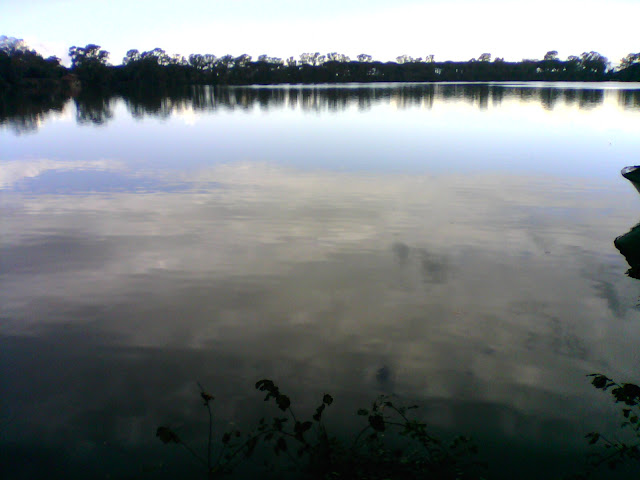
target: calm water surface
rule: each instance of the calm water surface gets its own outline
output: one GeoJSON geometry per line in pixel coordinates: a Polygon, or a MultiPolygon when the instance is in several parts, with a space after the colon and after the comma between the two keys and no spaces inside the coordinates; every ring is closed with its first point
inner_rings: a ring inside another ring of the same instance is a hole
{"type": "Polygon", "coordinates": [[[444,436],[459,432],[475,436],[495,478],[541,478],[541,471],[575,471],[587,450],[585,433],[617,428],[616,407],[584,377],[599,371],[624,381],[640,382],[640,282],[626,275],[629,266],[612,242],[640,221],[640,195],[618,173],[623,166],[640,163],[640,84],[544,84],[437,85],[399,84],[299,87],[203,89],[176,96],[77,100],[37,107],[14,106],[0,116],[0,456],[11,478],[32,478],[45,472],[53,478],[158,477],[190,469],[188,456],[154,438],[156,426],[167,423],[196,444],[206,437],[205,416],[197,396],[198,379],[215,395],[218,432],[232,422],[250,427],[263,410],[262,396],[252,389],[256,379],[273,378],[292,398],[298,411],[311,410],[326,390],[337,399],[328,418],[338,431],[358,424],[354,412],[383,392],[422,406],[419,414],[444,436]]]}

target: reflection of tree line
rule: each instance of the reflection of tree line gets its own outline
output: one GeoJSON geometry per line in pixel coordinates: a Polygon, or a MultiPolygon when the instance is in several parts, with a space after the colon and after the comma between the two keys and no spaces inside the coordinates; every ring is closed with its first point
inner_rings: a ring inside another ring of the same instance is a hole
{"type": "MultiPolygon", "coordinates": [[[[327,111],[342,111],[352,108],[366,110],[376,104],[389,103],[398,108],[431,108],[435,102],[450,102],[461,101],[485,109],[492,105],[498,105],[505,100],[538,103],[550,110],[559,105],[588,109],[604,103],[604,89],[538,87],[510,85],[470,84],[361,84],[345,86],[228,87],[216,87],[202,86],[169,90],[156,90],[130,89],[117,96],[107,96],[85,92],[73,98],[76,109],[76,119],[79,124],[103,124],[113,117],[113,108],[118,98],[122,98],[133,118],[156,116],[167,117],[182,110],[191,110],[203,112],[214,112],[218,110],[283,109],[297,109],[316,112],[327,111]]],[[[11,96],[0,99],[0,124],[7,124],[19,131],[35,130],[39,124],[50,112],[61,111],[65,102],[64,96],[48,95],[42,96],[11,96]]],[[[621,90],[617,92],[619,107],[626,109],[640,109],[640,90],[621,90]]]]}
{"type": "MultiPolygon", "coordinates": [[[[355,107],[363,111],[379,103],[391,103],[398,108],[431,108],[435,102],[463,101],[482,109],[488,108],[490,104],[499,105],[504,100],[517,100],[528,103],[539,102],[547,109],[552,109],[560,104],[586,109],[596,107],[604,102],[604,91],[600,89],[562,88],[477,84],[377,84],[379,85],[335,86],[239,87],[196,87],[164,96],[132,95],[123,97],[134,115],[146,114],[167,116],[177,109],[187,108],[199,111],[229,110],[258,108],[262,109],[277,108],[300,109],[306,111],[340,111],[355,107]]],[[[626,109],[640,109],[640,90],[622,90],[617,92],[619,105],[626,109]]]]}
{"type": "Polygon", "coordinates": [[[64,107],[69,98],[61,94],[54,93],[44,94],[25,94],[23,95],[0,95],[0,126],[6,125],[17,133],[25,133],[36,131],[41,123],[48,115],[62,112],[64,107]]]}
{"type": "Polygon", "coordinates": [[[640,90],[623,90],[619,92],[618,98],[618,102],[621,107],[625,109],[636,109],[640,108],[640,90]]]}
{"type": "Polygon", "coordinates": [[[76,120],[78,124],[89,124],[100,125],[105,123],[113,117],[113,105],[115,102],[115,98],[98,95],[82,95],[73,99],[76,109],[76,120]]]}
{"type": "MultiPolygon", "coordinates": [[[[340,111],[355,107],[363,111],[378,103],[391,103],[400,108],[422,107],[431,108],[436,101],[464,101],[485,110],[490,104],[498,105],[505,99],[527,102],[539,102],[547,109],[552,109],[559,103],[584,109],[595,107],[604,102],[604,91],[597,89],[551,88],[547,87],[539,88],[482,84],[387,84],[374,86],[366,85],[353,86],[259,87],[198,87],[177,91],[164,95],[135,94],[123,97],[134,117],[145,114],[169,116],[175,110],[187,108],[199,111],[228,110],[257,108],[261,109],[278,108],[300,109],[306,111],[340,111]]],[[[618,91],[620,105],[625,108],[640,108],[640,90],[618,91]]]]}

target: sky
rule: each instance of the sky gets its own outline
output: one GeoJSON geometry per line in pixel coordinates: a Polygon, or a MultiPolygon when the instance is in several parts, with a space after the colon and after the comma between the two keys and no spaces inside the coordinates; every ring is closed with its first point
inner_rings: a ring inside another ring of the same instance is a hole
{"type": "Polygon", "coordinates": [[[405,54],[418,58],[433,54],[436,60],[468,60],[486,52],[506,60],[518,61],[524,58],[542,58],[547,51],[557,50],[561,59],[587,51],[598,51],[615,64],[628,53],[640,51],[640,37],[632,19],[640,19],[640,0],[540,0],[536,2],[521,0],[286,0],[144,0],[0,0],[0,34],[23,39],[44,56],[55,55],[68,62],[66,52],[71,45],[98,44],[111,53],[110,62],[118,65],[129,48],[144,51],[160,47],[170,54],[211,53],[218,56],[248,54],[256,57],[262,54],[285,58],[307,52],[340,52],[353,58],[362,53],[370,54],[377,60],[388,61],[405,54]]]}

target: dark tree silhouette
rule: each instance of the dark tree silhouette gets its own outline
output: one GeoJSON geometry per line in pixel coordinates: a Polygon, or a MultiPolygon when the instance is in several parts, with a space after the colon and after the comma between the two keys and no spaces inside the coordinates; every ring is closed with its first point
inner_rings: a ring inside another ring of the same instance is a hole
{"type": "Polygon", "coordinates": [[[616,80],[629,81],[640,81],[640,52],[638,53],[631,53],[626,56],[622,59],[619,71],[614,73],[614,77],[616,80]]]}
{"type": "Polygon", "coordinates": [[[339,52],[319,53],[302,53],[298,60],[292,56],[285,60],[262,53],[255,61],[249,54],[216,56],[212,54],[171,55],[161,48],[141,52],[134,48],[127,52],[120,65],[112,66],[108,64],[109,52],[94,44],[69,49],[72,65],[70,70],[66,70],[55,57],[44,59],[25,45],[23,41],[2,36],[0,40],[0,88],[33,85],[38,89],[51,89],[53,85],[46,85],[37,79],[54,79],[58,82],[69,72],[76,76],[67,76],[66,85],[75,85],[80,82],[84,88],[110,89],[115,92],[134,88],[151,88],[155,90],[198,84],[225,85],[362,82],[503,81],[640,81],[640,53],[630,53],[622,60],[619,68],[611,70],[608,58],[595,51],[570,56],[565,60],[560,59],[556,50],[547,51],[542,60],[526,59],[519,62],[508,62],[498,56],[493,61],[490,52],[464,62],[436,62],[433,55],[415,58],[406,54],[398,56],[395,62],[376,62],[370,54],[359,54],[356,61],[339,52]]]}
{"type": "Polygon", "coordinates": [[[72,72],[76,74],[82,83],[84,88],[91,87],[103,88],[109,84],[111,74],[111,70],[107,67],[107,63],[109,56],[109,52],[102,50],[99,45],[89,44],[84,47],[80,47],[74,46],[70,47],[68,52],[72,63],[72,72]]]}
{"type": "Polygon", "coordinates": [[[34,91],[45,91],[51,93],[59,91],[64,85],[61,81],[67,70],[61,66],[59,58],[53,56],[45,59],[34,50],[30,49],[23,40],[12,37],[0,36],[0,91],[18,88],[34,91]]]}

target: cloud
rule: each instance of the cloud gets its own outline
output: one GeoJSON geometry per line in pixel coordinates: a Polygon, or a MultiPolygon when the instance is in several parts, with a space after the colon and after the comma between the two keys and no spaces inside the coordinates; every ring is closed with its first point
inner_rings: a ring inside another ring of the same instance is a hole
{"type": "Polygon", "coordinates": [[[66,161],[43,159],[37,160],[24,160],[8,161],[0,163],[0,189],[6,189],[10,188],[22,180],[37,177],[48,171],[75,171],[88,170],[111,171],[122,171],[124,167],[122,163],[117,161],[109,160],[73,161],[66,161]]]}

